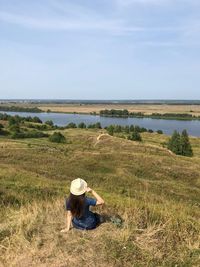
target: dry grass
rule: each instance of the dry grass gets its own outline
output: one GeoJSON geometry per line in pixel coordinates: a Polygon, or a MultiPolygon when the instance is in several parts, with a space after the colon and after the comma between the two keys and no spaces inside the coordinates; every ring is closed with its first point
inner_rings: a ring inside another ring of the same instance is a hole
{"type": "Polygon", "coordinates": [[[0,259],[2,266],[8,267],[47,266],[53,267],[76,266],[128,266],[199,266],[200,258],[200,215],[199,211],[200,195],[200,168],[199,159],[200,143],[198,138],[191,139],[195,149],[195,157],[191,159],[172,155],[162,148],[162,143],[167,137],[154,134],[143,134],[144,143],[140,144],[115,137],[103,136],[97,142],[97,138],[101,132],[77,129],[63,131],[69,143],[62,145],[50,144],[46,139],[34,140],[13,141],[8,139],[0,139],[0,199],[2,203],[0,211],[1,220],[0,227],[0,259]],[[111,216],[119,216],[124,220],[120,229],[109,220],[93,231],[79,231],[74,229],[64,235],[59,232],[65,226],[64,197],[68,192],[70,181],[77,176],[81,176],[105,198],[106,206],[97,209],[97,212],[111,216]]]}
{"type": "MultiPolygon", "coordinates": [[[[165,104],[159,105],[148,105],[126,104],[35,104],[27,103],[29,104],[21,103],[15,103],[17,104],[12,104],[12,106],[17,105],[15,106],[22,107],[37,107],[44,111],[46,111],[49,109],[54,112],[67,112],[71,113],[75,112],[80,113],[89,113],[94,112],[99,113],[100,110],[109,109],[127,109],[131,112],[143,112],[144,114],[161,113],[161,114],[166,113],[186,113],[195,115],[199,116],[200,114],[200,105],[169,105],[165,104]]],[[[9,104],[1,104],[3,107],[3,105],[7,106],[9,104]]]]}
{"type": "Polygon", "coordinates": [[[191,110],[193,115],[200,115],[200,106],[198,105],[132,105],[128,105],[122,104],[124,105],[112,104],[89,104],[85,105],[75,104],[67,104],[63,105],[63,104],[54,105],[48,104],[50,105],[42,105],[38,107],[46,112],[49,108],[51,111],[58,112],[70,112],[85,113],[89,113],[94,112],[99,113],[101,109],[102,110],[107,109],[128,109],[129,112],[143,112],[144,114],[161,113],[161,114],[166,113],[186,113],[191,114],[191,110]]]}

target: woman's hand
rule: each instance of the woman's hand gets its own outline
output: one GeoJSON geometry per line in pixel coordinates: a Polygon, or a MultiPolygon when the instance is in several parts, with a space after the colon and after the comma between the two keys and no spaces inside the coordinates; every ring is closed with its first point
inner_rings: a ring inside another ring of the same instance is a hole
{"type": "Polygon", "coordinates": [[[91,192],[93,190],[89,187],[87,187],[86,192],[91,192]]]}

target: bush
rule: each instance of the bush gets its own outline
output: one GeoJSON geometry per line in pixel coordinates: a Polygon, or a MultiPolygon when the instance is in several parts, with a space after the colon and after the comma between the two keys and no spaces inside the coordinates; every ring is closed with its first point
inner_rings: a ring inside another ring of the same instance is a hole
{"type": "Polygon", "coordinates": [[[120,125],[115,125],[114,128],[114,132],[117,133],[121,133],[122,131],[122,126],[120,125]]]}
{"type": "Polygon", "coordinates": [[[21,132],[16,132],[16,131],[12,133],[11,138],[13,139],[17,139],[32,138],[37,138],[48,137],[49,135],[42,132],[37,131],[21,132]]]}
{"type": "Polygon", "coordinates": [[[76,124],[72,122],[71,122],[65,127],[68,128],[77,128],[76,124]]]}
{"type": "Polygon", "coordinates": [[[54,127],[54,124],[52,120],[48,120],[44,123],[52,127],[53,125],[54,127]]]}
{"type": "Polygon", "coordinates": [[[83,128],[81,129],[86,128],[86,124],[84,122],[80,122],[82,123],[78,124],[78,128],[83,128]]]}
{"type": "Polygon", "coordinates": [[[43,131],[44,130],[48,130],[48,126],[45,124],[27,124],[26,126],[29,128],[35,128],[35,129],[43,131]]]}
{"type": "Polygon", "coordinates": [[[130,131],[128,124],[127,126],[125,126],[124,130],[126,134],[127,132],[127,135],[130,131]]]}
{"type": "Polygon", "coordinates": [[[19,133],[20,131],[20,129],[19,124],[11,124],[13,125],[9,126],[9,130],[12,132],[14,132],[19,133]]]}
{"type": "Polygon", "coordinates": [[[49,138],[49,141],[57,143],[65,143],[66,142],[66,138],[59,132],[54,132],[53,135],[52,134],[49,138]]]}
{"type": "Polygon", "coordinates": [[[131,135],[128,136],[128,139],[133,141],[137,141],[141,142],[142,140],[140,133],[135,130],[136,131],[133,131],[131,135]]]}
{"type": "Polygon", "coordinates": [[[94,124],[90,124],[86,127],[88,128],[101,129],[102,129],[102,127],[100,123],[101,122],[98,122],[94,124]]]}
{"type": "Polygon", "coordinates": [[[9,134],[8,133],[8,132],[4,130],[4,126],[0,123],[0,134],[1,136],[9,134]]]}
{"type": "Polygon", "coordinates": [[[163,131],[161,130],[157,130],[158,135],[159,134],[163,134],[163,131]]]}
{"type": "Polygon", "coordinates": [[[8,119],[9,125],[10,126],[17,124],[18,124],[18,120],[13,116],[14,117],[11,117],[8,119]]]}
{"type": "Polygon", "coordinates": [[[95,125],[95,128],[100,129],[102,129],[101,123],[99,122],[98,121],[95,125]]]}
{"type": "Polygon", "coordinates": [[[35,116],[36,117],[31,118],[31,121],[37,123],[42,123],[42,121],[39,117],[35,116]]]}

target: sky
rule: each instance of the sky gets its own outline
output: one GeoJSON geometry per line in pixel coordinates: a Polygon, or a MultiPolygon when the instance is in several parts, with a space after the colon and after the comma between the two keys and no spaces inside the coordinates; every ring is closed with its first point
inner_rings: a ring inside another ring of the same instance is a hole
{"type": "Polygon", "coordinates": [[[200,99],[200,0],[33,0],[0,0],[0,99],[16,98],[35,99],[200,99]]]}

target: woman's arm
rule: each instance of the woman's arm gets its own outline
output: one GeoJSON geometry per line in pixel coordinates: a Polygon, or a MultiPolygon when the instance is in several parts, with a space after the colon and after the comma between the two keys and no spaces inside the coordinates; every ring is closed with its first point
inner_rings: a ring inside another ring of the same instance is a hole
{"type": "Polygon", "coordinates": [[[62,232],[68,232],[70,229],[72,220],[72,216],[71,211],[68,210],[66,214],[67,214],[67,227],[64,229],[60,231],[62,232]]]}
{"type": "Polygon", "coordinates": [[[97,200],[96,205],[101,205],[105,203],[103,199],[92,189],[88,187],[87,190],[87,192],[91,192],[96,199],[97,200]]]}

